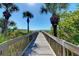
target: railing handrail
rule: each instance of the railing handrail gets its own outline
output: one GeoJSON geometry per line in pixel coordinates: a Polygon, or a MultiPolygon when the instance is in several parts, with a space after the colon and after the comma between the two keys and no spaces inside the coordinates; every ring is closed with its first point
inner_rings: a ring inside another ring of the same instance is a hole
{"type": "Polygon", "coordinates": [[[42,32],[45,34],[50,37],[50,38],[54,40],[61,45],[71,51],[74,52],[74,53],[79,55],[79,47],[78,46],[66,41],[62,39],[60,39],[47,33],[48,32],[42,32]]]}
{"type": "Polygon", "coordinates": [[[23,35],[23,36],[12,39],[5,41],[2,43],[0,43],[0,49],[6,48],[9,44],[14,44],[20,40],[21,40],[25,37],[28,37],[33,34],[37,32],[32,32],[32,33],[25,35],[23,35]],[[9,42],[9,43],[8,44],[8,42],[9,42]]]}

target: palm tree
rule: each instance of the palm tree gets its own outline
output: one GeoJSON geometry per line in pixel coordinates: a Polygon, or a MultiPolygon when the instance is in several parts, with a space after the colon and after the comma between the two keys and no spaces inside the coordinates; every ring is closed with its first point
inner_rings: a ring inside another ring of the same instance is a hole
{"type": "Polygon", "coordinates": [[[28,34],[29,32],[29,24],[30,20],[29,19],[34,17],[33,14],[32,15],[29,11],[25,11],[24,13],[23,11],[23,18],[27,17],[27,24],[28,34]]]}
{"type": "Polygon", "coordinates": [[[59,18],[60,10],[61,12],[63,8],[63,10],[67,9],[68,5],[67,3],[46,3],[45,6],[42,6],[41,11],[41,13],[46,13],[47,15],[48,10],[51,14],[52,12],[52,15],[50,19],[54,32],[53,30],[54,33],[54,36],[58,37],[57,36],[57,27],[60,17],[59,18]]]}
{"type": "Polygon", "coordinates": [[[2,33],[6,35],[7,31],[8,21],[11,16],[11,13],[15,12],[13,11],[18,11],[19,10],[17,6],[15,4],[11,3],[1,3],[0,6],[0,8],[4,8],[5,10],[3,13],[3,15],[5,18],[3,22],[2,33]]]}

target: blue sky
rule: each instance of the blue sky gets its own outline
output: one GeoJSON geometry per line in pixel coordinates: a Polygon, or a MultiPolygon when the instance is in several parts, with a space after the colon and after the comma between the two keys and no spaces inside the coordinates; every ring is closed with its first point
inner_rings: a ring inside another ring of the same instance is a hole
{"type": "MultiPolygon", "coordinates": [[[[27,21],[26,23],[27,18],[23,18],[22,15],[23,11],[30,11],[34,16],[34,18],[32,19],[30,19],[30,29],[33,30],[49,30],[51,26],[50,20],[51,14],[50,13],[46,14],[40,14],[40,7],[44,4],[38,3],[40,4],[34,4],[20,3],[15,4],[18,6],[20,10],[18,12],[14,12],[10,18],[10,20],[12,20],[16,22],[16,26],[20,29],[27,29],[27,21]]],[[[71,10],[72,11],[76,9],[75,5],[77,4],[72,4],[70,5],[68,10],[70,11],[71,10]]],[[[2,17],[2,13],[4,10],[5,9],[0,9],[0,17],[2,17]]]]}

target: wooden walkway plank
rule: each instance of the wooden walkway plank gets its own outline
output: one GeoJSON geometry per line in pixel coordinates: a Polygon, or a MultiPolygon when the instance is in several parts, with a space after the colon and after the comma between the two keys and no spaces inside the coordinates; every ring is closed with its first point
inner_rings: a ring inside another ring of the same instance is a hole
{"type": "Polygon", "coordinates": [[[27,55],[31,56],[55,56],[55,53],[54,52],[45,38],[43,34],[44,33],[39,32],[39,33],[33,45],[29,48],[28,53],[25,52],[25,55],[29,54],[27,55]]]}

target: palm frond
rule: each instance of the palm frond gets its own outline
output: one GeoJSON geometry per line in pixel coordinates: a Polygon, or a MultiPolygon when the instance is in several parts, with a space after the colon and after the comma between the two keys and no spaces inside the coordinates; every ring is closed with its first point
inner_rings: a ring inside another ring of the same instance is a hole
{"type": "Polygon", "coordinates": [[[3,6],[7,9],[13,6],[13,3],[2,3],[2,7],[3,6]]]}
{"type": "Polygon", "coordinates": [[[60,7],[63,9],[67,9],[69,5],[69,3],[60,3],[60,7]]]}
{"type": "Polygon", "coordinates": [[[17,11],[19,11],[19,8],[15,5],[14,5],[10,8],[10,12],[17,11]]]}
{"type": "Polygon", "coordinates": [[[46,8],[49,12],[53,14],[54,13],[59,13],[57,12],[61,11],[61,9],[67,10],[66,9],[68,8],[69,4],[70,3],[45,3],[46,8]]]}
{"type": "Polygon", "coordinates": [[[9,26],[15,26],[17,24],[13,21],[9,21],[9,26]]]}
{"type": "Polygon", "coordinates": [[[33,14],[28,11],[24,11],[26,12],[23,12],[23,17],[27,17],[32,18],[34,17],[33,14]]]}
{"type": "Polygon", "coordinates": [[[1,2],[0,7],[2,7],[8,10],[9,12],[18,11],[19,9],[15,4],[11,3],[2,3],[1,2]]]}
{"type": "Polygon", "coordinates": [[[40,12],[42,13],[46,13],[47,15],[47,11],[48,12],[46,8],[43,7],[45,6],[42,6],[40,12]]]}

